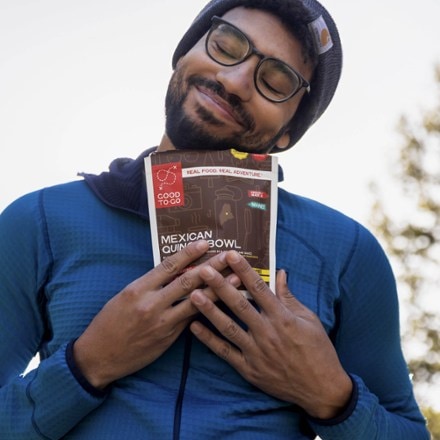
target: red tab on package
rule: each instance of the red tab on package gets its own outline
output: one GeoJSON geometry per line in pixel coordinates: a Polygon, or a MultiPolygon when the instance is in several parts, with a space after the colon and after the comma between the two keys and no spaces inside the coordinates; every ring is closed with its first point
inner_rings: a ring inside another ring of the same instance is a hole
{"type": "Polygon", "coordinates": [[[173,162],[164,164],[154,165],[152,168],[153,181],[155,204],[156,209],[184,206],[184,195],[181,162],[173,162]]]}
{"type": "Polygon", "coordinates": [[[267,192],[254,190],[249,190],[248,193],[248,197],[253,198],[265,199],[269,198],[269,194],[267,192]]]}

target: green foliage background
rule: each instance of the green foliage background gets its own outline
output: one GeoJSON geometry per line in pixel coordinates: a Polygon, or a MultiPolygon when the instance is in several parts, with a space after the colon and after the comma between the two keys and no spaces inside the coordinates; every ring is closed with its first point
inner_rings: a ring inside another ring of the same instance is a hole
{"type": "Polygon", "coordinates": [[[377,182],[373,183],[371,188],[375,196],[375,203],[372,209],[370,225],[385,247],[390,257],[398,281],[402,304],[407,314],[402,326],[403,345],[413,379],[417,398],[427,419],[433,440],[440,440],[440,398],[437,394],[437,405],[433,405],[426,397],[426,390],[440,384],[440,65],[436,69],[436,105],[419,116],[421,120],[410,120],[402,115],[398,128],[402,143],[397,149],[391,164],[392,168],[391,177],[398,190],[398,198],[402,200],[406,207],[406,218],[401,218],[386,200],[388,189],[383,187],[377,182]]]}

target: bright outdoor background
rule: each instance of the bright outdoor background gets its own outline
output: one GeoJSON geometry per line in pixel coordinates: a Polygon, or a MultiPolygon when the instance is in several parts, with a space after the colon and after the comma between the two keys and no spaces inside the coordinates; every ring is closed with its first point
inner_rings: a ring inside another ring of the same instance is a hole
{"type": "MultiPolygon", "coordinates": [[[[171,69],[171,55],[180,37],[203,4],[205,0],[38,0],[0,0],[0,210],[19,195],[44,186],[75,179],[78,171],[101,172],[114,157],[135,157],[145,148],[159,143],[163,130],[163,100],[171,69]]],[[[388,173],[387,152],[398,142],[395,127],[401,113],[416,115],[433,100],[433,64],[440,61],[440,0],[372,0],[368,2],[353,0],[322,0],[338,23],[345,51],[344,69],[340,88],[330,108],[294,149],[279,156],[287,172],[285,186],[293,191],[322,201],[365,223],[370,204],[367,186],[369,181],[388,173]]]]}

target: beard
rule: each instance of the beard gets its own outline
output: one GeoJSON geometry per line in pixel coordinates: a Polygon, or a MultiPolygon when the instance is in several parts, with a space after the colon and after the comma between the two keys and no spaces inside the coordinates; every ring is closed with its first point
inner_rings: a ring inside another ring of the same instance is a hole
{"type": "Polygon", "coordinates": [[[168,88],[165,101],[166,121],[166,133],[176,149],[224,150],[233,148],[242,151],[252,153],[266,153],[270,152],[284,132],[284,128],[273,137],[262,143],[262,133],[255,131],[255,123],[252,117],[244,108],[239,97],[226,92],[221,84],[208,80],[196,75],[191,76],[186,83],[180,70],[176,69],[172,76],[168,88]],[[242,129],[232,134],[223,136],[214,134],[210,127],[212,127],[218,132],[225,124],[204,108],[199,106],[195,109],[199,120],[195,121],[185,113],[184,106],[191,87],[201,86],[214,92],[229,104],[240,121],[242,129]]]}

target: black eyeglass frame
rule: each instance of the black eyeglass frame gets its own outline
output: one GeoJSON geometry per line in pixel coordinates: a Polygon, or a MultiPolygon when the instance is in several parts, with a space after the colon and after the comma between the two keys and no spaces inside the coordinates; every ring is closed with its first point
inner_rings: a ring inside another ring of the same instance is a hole
{"type": "Polygon", "coordinates": [[[273,57],[266,56],[257,49],[246,34],[236,26],[217,16],[213,16],[211,20],[212,21],[212,25],[205,39],[205,49],[207,54],[212,60],[221,65],[228,67],[235,66],[242,63],[254,54],[260,59],[254,71],[254,83],[257,91],[266,99],[272,102],[279,103],[285,102],[293,97],[304,87],[309,94],[311,89],[309,82],[298,72],[292,67],[283,61],[273,57]],[[298,78],[298,87],[286,97],[279,99],[275,99],[265,95],[260,89],[258,82],[258,72],[262,64],[269,60],[273,60],[280,63],[289,71],[298,78]],[[210,53],[209,44],[210,37],[217,27],[222,24],[231,27],[236,32],[241,35],[248,44],[248,50],[244,57],[238,61],[231,63],[225,63],[218,60],[210,53]]]}

